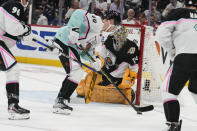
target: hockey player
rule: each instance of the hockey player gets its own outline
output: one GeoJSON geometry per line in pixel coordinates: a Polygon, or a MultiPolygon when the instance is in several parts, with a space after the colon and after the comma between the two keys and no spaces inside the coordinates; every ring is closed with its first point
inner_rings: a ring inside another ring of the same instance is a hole
{"type": "Polygon", "coordinates": [[[197,47],[196,43],[197,39],[197,13],[196,8],[197,0],[186,0],[185,2],[186,8],[180,8],[172,10],[161,24],[158,29],[156,33],[156,39],[167,51],[174,61],[169,70],[165,78],[161,87],[163,91],[163,105],[166,118],[167,122],[166,121],[167,128],[163,131],[181,131],[181,126],[182,120],[179,121],[180,111],[180,107],[179,102],[177,98],[187,81],[189,80],[188,88],[197,104],[197,47]]]}
{"type": "Polygon", "coordinates": [[[6,87],[8,102],[8,107],[9,119],[28,119],[30,111],[21,107],[18,105],[19,101],[19,74],[20,74],[18,65],[16,60],[14,56],[10,50],[10,48],[14,46],[18,40],[19,37],[24,37],[29,35],[31,31],[31,30],[30,26],[26,25],[23,20],[24,14],[24,10],[27,6],[28,5],[26,0],[21,0],[20,2],[15,0],[9,0],[3,4],[0,8],[0,71],[4,71],[6,74],[6,87]]]}
{"type": "MultiPolygon", "coordinates": [[[[72,57],[79,61],[84,60],[88,61],[89,59],[85,52],[78,45],[82,45],[96,61],[97,62],[90,62],[90,65],[98,71],[101,69],[101,61],[97,58],[94,57],[94,49],[97,43],[98,43],[102,40],[100,40],[100,35],[103,27],[103,23],[101,18],[100,17],[93,14],[91,14],[84,10],[78,9],[72,15],[67,25],[68,26],[61,27],[56,34],[54,40],[50,42],[55,46],[54,47],[62,48],[61,49],[65,55],[66,53],[67,55],[72,57]]],[[[59,58],[67,74],[66,77],[62,83],[62,86],[53,107],[54,109],[53,113],[64,114],[70,114],[70,112],[74,109],[71,107],[67,105],[70,101],[70,97],[75,90],[82,77],[79,73],[77,78],[73,77],[72,62],[67,58],[62,55],[59,58]]],[[[82,67],[80,66],[77,68],[79,69],[82,67]]]]}
{"type": "MultiPolygon", "coordinates": [[[[128,34],[126,27],[122,26],[118,26],[114,32],[108,36],[102,47],[98,48],[97,49],[99,56],[100,56],[104,59],[105,63],[102,69],[103,70],[110,75],[111,79],[118,85],[122,82],[122,77],[127,67],[129,67],[132,71],[137,72],[137,66],[138,62],[139,54],[138,46],[132,41],[131,41],[127,38],[128,34]]],[[[103,81],[98,85],[106,86],[110,84],[108,80],[103,76],[103,81]]]]}

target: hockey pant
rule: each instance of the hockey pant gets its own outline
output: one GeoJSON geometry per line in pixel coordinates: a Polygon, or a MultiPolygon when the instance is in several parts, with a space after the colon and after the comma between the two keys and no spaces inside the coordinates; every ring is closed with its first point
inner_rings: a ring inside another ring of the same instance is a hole
{"type": "MultiPolygon", "coordinates": [[[[68,58],[64,57],[66,56],[61,55],[59,58],[64,69],[67,74],[67,75],[63,82],[62,81],[62,86],[58,95],[58,97],[62,97],[69,100],[70,98],[70,97],[75,90],[79,83],[83,74],[83,70],[82,70],[80,65],[73,67],[73,61],[68,58]],[[77,76],[76,74],[77,71],[77,76]],[[82,73],[79,73],[80,72],[82,73]]],[[[64,54],[68,55],[68,56],[72,57],[77,60],[80,61],[80,57],[78,53],[74,48],[67,46],[60,41],[61,40],[56,39],[55,42],[60,45],[60,46],[63,50],[64,54]]],[[[76,63],[75,64],[76,66],[76,63]]]]}
{"type": "Polygon", "coordinates": [[[188,88],[191,93],[195,94],[196,97],[197,93],[197,54],[180,54],[175,57],[174,62],[170,68],[167,75],[166,76],[161,87],[163,94],[162,92],[163,98],[163,102],[165,114],[167,121],[172,122],[178,122],[179,120],[180,111],[180,107],[177,97],[180,93],[181,91],[184,87],[187,81],[189,80],[189,83],[188,88]]]}
{"type": "Polygon", "coordinates": [[[8,100],[8,104],[14,103],[18,103],[19,101],[19,68],[15,59],[13,55],[9,49],[8,48],[3,41],[0,41],[0,70],[5,72],[6,74],[6,88],[8,100]]]}

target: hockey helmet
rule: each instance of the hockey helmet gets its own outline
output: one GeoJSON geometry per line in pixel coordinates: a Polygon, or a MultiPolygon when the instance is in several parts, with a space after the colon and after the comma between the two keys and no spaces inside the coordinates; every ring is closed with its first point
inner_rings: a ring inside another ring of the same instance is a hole
{"type": "Polygon", "coordinates": [[[188,6],[197,6],[197,0],[185,0],[185,5],[188,6]]]}
{"type": "Polygon", "coordinates": [[[119,25],[121,22],[120,13],[116,12],[117,11],[109,10],[111,11],[107,11],[104,16],[105,19],[109,20],[114,19],[114,23],[115,25],[119,25]]]}
{"type": "Polygon", "coordinates": [[[113,34],[114,38],[116,41],[114,44],[115,51],[116,50],[120,50],[124,44],[126,40],[128,35],[128,31],[126,27],[121,25],[119,26],[117,26],[115,32],[113,34]]]}

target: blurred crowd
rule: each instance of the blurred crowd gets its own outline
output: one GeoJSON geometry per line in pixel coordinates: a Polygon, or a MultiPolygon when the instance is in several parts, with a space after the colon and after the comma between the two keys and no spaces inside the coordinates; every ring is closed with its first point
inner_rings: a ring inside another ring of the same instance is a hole
{"type": "Polygon", "coordinates": [[[135,24],[148,25],[152,26],[156,28],[166,15],[173,9],[177,8],[184,7],[184,0],[152,0],[151,7],[151,12],[149,9],[150,5],[149,4],[149,0],[38,0],[40,1],[33,0],[33,2],[32,19],[31,24],[45,25],[50,25],[57,26],[66,25],[73,12],[77,9],[83,9],[100,16],[104,16],[106,12],[112,10],[117,12],[121,14],[122,23],[125,24],[135,24]],[[61,6],[62,8],[61,13],[59,10],[61,6]],[[61,16],[61,20],[60,22],[60,18],[61,16]]]}

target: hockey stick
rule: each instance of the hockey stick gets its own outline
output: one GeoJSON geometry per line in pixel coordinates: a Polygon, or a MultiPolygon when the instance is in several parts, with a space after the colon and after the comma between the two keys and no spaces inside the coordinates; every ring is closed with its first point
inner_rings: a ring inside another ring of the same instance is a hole
{"type": "MultiPolygon", "coordinates": [[[[153,105],[151,105],[143,107],[136,107],[133,103],[132,104],[129,100],[124,94],[118,87],[111,79],[102,69],[101,71],[100,71],[102,75],[103,75],[108,79],[110,83],[112,83],[115,87],[121,94],[126,100],[133,108],[137,113],[138,114],[142,114],[142,112],[150,111],[154,109],[153,105]]],[[[96,70],[91,67],[90,67],[87,65],[81,62],[76,60],[77,59],[72,59],[74,58],[70,57],[63,53],[61,49],[59,49],[63,56],[64,56],[80,64],[81,65],[86,67],[93,71],[98,73],[96,70]]],[[[54,49],[48,45],[43,43],[39,41],[38,41],[40,45],[44,46],[50,49],[54,49]]],[[[89,53],[85,50],[84,50],[88,57],[93,61],[95,61],[89,53]]],[[[81,45],[81,49],[85,49],[82,47],[81,45]]],[[[38,40],[33,40],[36,41],[38,40]]]]}
{"type": "MultiPolygon", "coordinates": [[[[101,69],[100,71],[102,75],[103,75],[107,78],[109,82],[113,84],[113,85],[120,93],[124,98],[133,108],[137,113],[138,114],[142,114],[142,112],[150,111],[154,109],[153,105],[151,105],[143,107],[136,107],[125,95],[122,91],[115,83],[109,76],[108,74],[101,69]]],[[[92,62],[96,62],[95,61],[91,55],[87,52],[87,49],[86,51],[82,45],[79,45],[79,46],[86,54],[92,62]]]]}
{"type": "Polygon", "coordinates": [[[93,92],[96,80],[97,76],[96,72],[93,72],[92,80],[91,81],[89,86],[88,91],[85,97],[85,102],[87,105],[90,101],[92,96],[92,92],[93,92]]]}
{"type": "MultiPolygon", "coordinates": [[[[91,101],[92,93],[94,89],[95,84],[97,76],[97,73],[93,71],[93,73],[91,81],[86,95],[85,96],[85,103],[87,104],[91,101]]],[[[86,49],[82,49],[83,53],[85,53],[86,55],[87,50],[86,49]]]]}
{"type": "MultiPolygon", "coordinates": [[[[101,73],[96,71],[96,70],[89,66],[85,64],[80,62],[81,61],[78,61],[75,59],[63,53],[64,52],[60,49],[58,50],[62,53],[60,54],[64,56],[67,58],[76,62],[82,66],[84,66],[89,69],[93,71],[93,76],[89,86],[88,91],[85,97],[85,102],[87,105],[90,101],[92,96],[92,94],[95,84],[95,82],[97,77],[97,73],[101,73]]],[[[50,46],[42,42],[40,41],[45,41],[39,38],[41,37],[36,37],[32,40],[34,41],[45,47],[51,49],[49,50],[53,50],[53,47],[50,46]]]]}
{"type": "MultiPolygon", "coordinates": [[[[65,54],[64,53],[61,49],[58,48],[61,53],[61,55],[62,55],[71,60],[76,62],[82,66],[83,66],[93,71],[94,72],[99,73],[101,73],[97,71],[93,68],[75,59],[65,54]]],[[[38,40],[34,39],[32,40],[35,42],[36,42],[41,45],[45,47],[51,49],[49,50],[53,50],[53,47],[50,46],[38,40]]]]}

